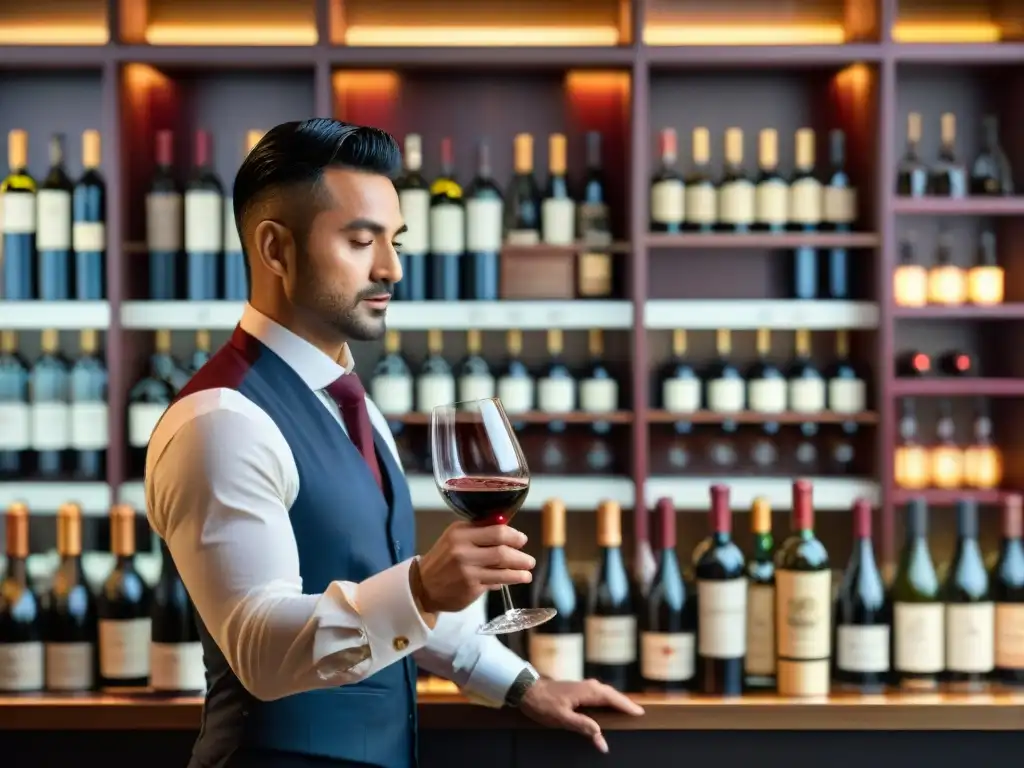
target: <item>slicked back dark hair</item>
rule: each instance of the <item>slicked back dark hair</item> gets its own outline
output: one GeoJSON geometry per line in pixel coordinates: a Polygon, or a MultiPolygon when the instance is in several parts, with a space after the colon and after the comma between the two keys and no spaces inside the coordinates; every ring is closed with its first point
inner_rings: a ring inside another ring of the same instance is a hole
{"type": "MultiPolygon", "coordinates": [[[[236,175],[233,186],[234,219],[245,250],[245,240],[242,228],[246,214],[253,207],[277,194],[287,192],[289,197],[298,196],[304,211],[308,211],[309,221],[323,198],[322,177],[327,168],[351,168],[394,178],[401,168],[401,153],[394,137],[379,129],[355,125],[327,118],[282,123],[265,134],[244,160],[236,175]]],[[[246,257],[245,264],[247,278],[251,286],[250,263],[246,257]]],[[[300,231],[295,233],[301,243],[307,233],[300,231]]],[[[297,221],[293,225],[305,226],[305,222],[297,221]]]]}

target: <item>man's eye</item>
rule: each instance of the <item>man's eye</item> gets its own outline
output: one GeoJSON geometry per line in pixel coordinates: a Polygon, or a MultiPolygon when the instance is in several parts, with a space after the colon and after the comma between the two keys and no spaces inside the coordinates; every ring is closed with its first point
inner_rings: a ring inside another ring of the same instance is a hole
{"type": "Polygon", "coordinates": [[[394,242],[392,243],[394,250],[395,248],[396,252],[400,252],[401,251],[403,246],[402,243],[394,242]]]}
{"type": "Polygon", "coordinates": [[[351,240],[350,242],[353,247],[358,248],[366,248],[372,245],[372,241],[365,241],[367,242],[356,240],[351,240]]]}

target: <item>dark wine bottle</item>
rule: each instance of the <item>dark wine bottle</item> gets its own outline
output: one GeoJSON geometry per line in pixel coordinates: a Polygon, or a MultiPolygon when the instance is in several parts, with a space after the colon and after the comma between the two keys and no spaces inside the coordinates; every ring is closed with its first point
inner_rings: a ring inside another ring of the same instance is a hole
{"type": "Polygon", "coordinates": [[[927,192],[928,182],[928,169],[925,163],[920,159],[919,146],[922,136],[922,117],[920,113],[910,112],[908,117],[905,153],[898,165],[896,189],[897,195],[903,196],[918,197],[924,196],[927,192]]]}
{"type": "Polygon", "coordinates": [[[943,113],[940,119],[940,146],[937,160],[930,169],[928,191],[931,195],[954,198],[964,198],[968,192],[967,172],[956,153],[956,116],[952,113],[943,113]]]}
{"type": "Polygon", "coordinates": [[[970,376],[974,374],[974,366],[972,357],[963,351],[951,350],[943,353],[939,358],[937,368],[939,372],[946,376],[970,376]]]}
{"type": "Polygon", "coordinates": [[[697,688],[701,693],[729,696],[742,694],[746,645],[747,583],[743,553],[731,538],[732,514],[729,504],[729,488],[723,484],[711,487],[711,533],[709,546],[704,549],[695,565],[698,594],[697,688]]]}
{"type": "Polygon", "coordinates": [[[972,164],[970,179],[970,191],[972,195],[1002,196],[1014,194],[1012,167],[1000,142],[998,117],[994,115],[986,115],[982,120],[982,147],[972,164]]]}
{"type": "Polygon", "coordinates": [[[596,579],[589,593],[585,625],[585,671],[587,677],[593,677],[621,691],[628,691],[633,685],[636,673],[637,649],[637,626],[634,590],[628,575],[621,547],[621,508],[616,502],[603,501],[597,509],[597,533],[599,552],[596,579]]]}
{"type": "Polygon", "coordinates": [[[62,692],[79,692],[93,689],[96,680],[97,609],[95,600],[85,579],[81,561],[82,547],[82,512],[77,504],[65,504],[60,507],[57,516],[57,549],[60,561],[49,592],[44,627],[46,682],[46,690],[62,692]]]}
{"type": "Polygon", "coordinates": [[[774,544],[772,532],[772,511],[767,499],[760,497],[754,500],[751,511],[751,526],[754,542],[753,556],[747,561],[748,595],[747,628],[747,642],[745,662],[745,683],[748,688],[763,689],[773,689],[776,683],[775,592],[774,544]]]}
{"type": "Polygon", "coordinates": [[[1019,494],[1009,494],[1003,499],[1003,535],[999,555],[991,574],[992,594],[995,605],[995,669],[994,678],[1002,684],[1017,686],[1024,686],[1024,516],[1021,511],[1024,501],[1019,494]]]}
{"type": "Polygon", "coordinates": [[[218,273],[224,244],[223,231],[223,188],[214,171],[210,132],[203,130],[195,132],[194,165],[184,196],[184,212],[187,288],[186,292],[188,300],[213,300],[218,298],[218,273]]]}
{"type": "Polygon", "coordinates": [[[437,300],[460,300],[460,283],[461,263],[466,244],[465,210],[462,189],[455,177],[454,151],[451,137],[445,137],[441,143],[441,171],[430,187],[431,196],[429,222],[430,262],[429,281],[429,298],[437,300]]]}
{"type": "Polygon", "coordinates": [[[553,619],[532,630],[529,637],[529,659],[540,674],[551,679],[577,681],[584,679],[583,605],[569,570],[565,549],[566,537],[566,509],[562,500],[552,499],[545,502],[542,511],[542,524],[544,553],[540,559],[541,565],[533,581],[531,605],[535,608],[554,608],[558,613],[553,619]]]}
{"type": "Polygon", "coordinates": [[[30,300],[35,298],[37,215],[36,183],[28,170],[28,136],[24,130],[16,129],[8,133],[8,175],[0,181],[0,201],[4,214],[0,223],[0,251],[5,255],[0,267],[0,282],[3,286],[4,298],[10,300],[30,300]]]}
{"type": "Polygon", "coordinates": [[[14,503],[7,510],[5,518],[7,570],[0,582],[0,694],[36,692],[43,688],[44,675],[43,621],[39,602],[29,583],[27,565],[29,553],[29,512],[26,504],[14,503]]]}
{"type": "Polygon", "coordinates": [[[152,621],[150,654],[151,676],[151,686],[156,691],[181,693],[205,691],[206,685],[205,671],[202,647],[197,629],[194,608],[166,544],[161,541],[162,567],[160,577],[153,591],[151,617],[152,621]]]}
{"type": "Polygon", "coordinates": [[[532,134],[522,133],[514,137],[514,173],[506,195],[505,218],[505,238],[510,245],[536,245],[540,239],[540,194],[534,171],[534,143],[532,134]]]}
{"type": "Polygon", "coordinates": [[[182,195],[174,175],[173,163],[174,153],[174,134],[166,129],[156,133],[155,168],[146,200],[146,242],[149,255],[149,300],[170,300],[178,298],[178,258],[183,245],[183,226],[184,216],[182,195]]]}
{"type": "Polygon", "coordinates": [[[56,134],[50,137],[49,150],[51,167],[39,186],[36,205],[37,215],[36,250],[39,265],[38,276],[39,298],[43,300],[66,300],[70,298],[72,219],[72,184],[65,170],[64,135],[56,134]]]}
{"type": "Polygon", "coordinates": [[[654,232],[675,233],[681,232],[685,218],[685,187],[682,177],[676,168],[678,156],[677,148],[678,142],[676,129],[667,128],[659,132],[659,151],[660,163],[651,180],[650,193],[650,230],[654,232]]]}
{"type": "Polygon", "coordinates": [[[692,685],[695,672],[695,638],[697,626],[697,614],[694,596],[685,583],[676,552],[676,511],[670,499],[662,498],[656,503],[660,535],[657,570],[649,588],[640,618],[641,674],[643,689],[650,691],[676,691],[689,689],[692,685]]]}
{"type": "Polygon", "coordinates": [[[900,377],[919,377],[927,375],[931,370],[931,361],[928,355],[916,350],[901,353],[898,357],[896,363],[896,374],[900,377]]]}
{"type": "Polygon", "coordinates": [[[875,560],[872,541],[872,508],[866,500],[858,499],[853,506],[854,544],[850,559],[845,570],[836,601],[835,624],[836,628],[835,679],[841,688],[864,691],[882,691],[889,675],[891,646],[891,610],[885,592],[885,585],[875,560]]]}
{"type": "Polygon", "coordinates": [[[403,218],[408,229],[401,237],[401,248],[399,256],[402,267],[403,277],[395,286],[395,299],[421,301],[427,299],[427,261],[430,248],[429,233],[430,211],[430,189],[422,173],[422,140],[420,134],[407,134],[404,144],[404,172],[395,182],[403,218]]]}
{"type": "Polygon", "coordinates": [[[492,175],[490,147],[486,140],[481,140],[478,147],[477,173],[466,191],[466,254],[463,261],[462,296],[467,299],[492,301],[498,299],[498,266],[503,234],[503,197],[492,175]]]}
{"type": "Polygon", "coordinates": [[[778,169],[778,135],[776,129],[766,128],[760,131],[758,138],[758,162],[759,170],[755,191],[755,227],[759,230],[775,232],[785,231],[789,217],[789,185],[778,169]]]}

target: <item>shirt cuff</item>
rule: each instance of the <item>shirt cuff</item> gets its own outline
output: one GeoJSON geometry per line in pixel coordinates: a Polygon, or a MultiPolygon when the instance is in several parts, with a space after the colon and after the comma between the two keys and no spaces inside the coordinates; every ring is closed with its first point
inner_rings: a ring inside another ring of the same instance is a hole
{"type": "MultiPolygon", "coordinates": [[[[503,706],[508,692],[520,673],[530,665],[505,646],[494,636],[480,636],[482,640],[479,658],[468,681],[463,688],[463,692],[470,700],[488,707],[499,708],[503,706]]],[[[453,666],[459,667],[458,653],[453,666]]]]}

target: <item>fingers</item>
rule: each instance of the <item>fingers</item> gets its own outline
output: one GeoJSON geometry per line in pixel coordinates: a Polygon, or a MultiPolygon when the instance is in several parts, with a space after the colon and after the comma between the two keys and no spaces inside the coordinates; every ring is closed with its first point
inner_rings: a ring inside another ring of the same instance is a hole
{"type": "Polygon", "coordinates": [[[494,547],[502,545],[516,549],[521,549],[527,542],[527,536],[519,531],[506,525],[492,525],[490,526],[473,526],[463,534],[466,540],[479,547],[494,547]]]}
{"type": "Polygon", "coordinates": [[[644,714],[643,708],[617,690],[596,680],[591,679],[586,681],[586,688],[580,696],[580,704],[584,706],[608,706],[630,715],[638,716],[644,714]]]}
{"type": "Polygon", "coordinates": [[[608,753],[608,745],[597,722],[587,716],[571,710],[560,713],[560,718],[563,722],[565,728],[577,732],[590,738],[597,749],[603,753],[608,753]]]}
{"type": "Polygon", "coordinates": [[[463,561],[471,565],[493,568],[504,568],[514,570],[532,570],[536,564],[535,558],[519,550],[503,545],[490,547],[468,547],[462,554],[463,561]]]}
{"type": "Polygon", "coordinates": [[[478,583],[482,586],[493,588],[503,585],[526,584],[532,582],[532,573],[527,570],[517,570],[494,568],[478,568],[474,574],[478,583]]]}

